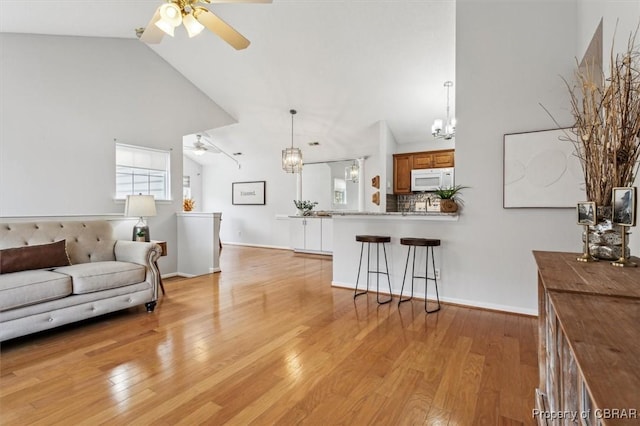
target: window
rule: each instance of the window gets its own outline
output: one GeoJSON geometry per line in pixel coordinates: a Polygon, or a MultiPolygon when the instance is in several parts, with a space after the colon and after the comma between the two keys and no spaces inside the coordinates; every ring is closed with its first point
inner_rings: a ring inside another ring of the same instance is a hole
{"type": "Polygon", "coordinates": [[[116,143],[116,199],[124,199],[128,195],[141,194],[154,196],[156,200],[171,200],[170,179],[170,152],[166,151],[136,146],[120,144],[116,143]]]}

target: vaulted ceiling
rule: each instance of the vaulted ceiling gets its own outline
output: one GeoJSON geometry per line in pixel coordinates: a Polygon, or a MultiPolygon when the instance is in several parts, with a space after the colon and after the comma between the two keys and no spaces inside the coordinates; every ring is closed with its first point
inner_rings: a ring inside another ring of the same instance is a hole
{"type": "MultiPolygon", "coordinates": [[[[236,51],[208,30],[190,40],[183,27],[177,28],[175,38],[165,37],[159,45],[148,45],[152,49],[237,120],[237,124],[217,129],[193,129],[205,131],[216,144],[228,152],[258,153],[283,148],[291,143],[291,108],[296,109],[294,143],[303,148],[305,162],[349,158],[370,154],[378,149],[369,129],[382,119],[387,123],[398,143],[430,142],[430,126],[435,118],[444,118],[446,105],[445,81],[455,79],[455,0],[275,0],[270,4],[219,4],[214,1],[208,7],[252,42],[246,50],[236,51]],[[312,140],[321,143],[312,149],[306,144],[312,140]]],[[[136,38],[134,29],[147,24],[162,0],[0,0],[0,31],[7,32],[99,37],[136,38]]],[[[455,108],[455,84],[451,93],[452,113],[455,108]]]]}

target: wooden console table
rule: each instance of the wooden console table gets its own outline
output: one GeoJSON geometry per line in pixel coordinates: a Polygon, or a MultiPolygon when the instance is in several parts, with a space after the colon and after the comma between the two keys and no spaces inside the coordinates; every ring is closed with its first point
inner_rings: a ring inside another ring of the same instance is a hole
{"type": "Polygon", "coordinates": [[[640,268],[621,268],[612,266],[608,261],[585,263],[576,261],[578,253],[545,252],[534,251],[538,269],[539,313],[539,384],[534,415],[540,425],[640,425],[640,268]]]}

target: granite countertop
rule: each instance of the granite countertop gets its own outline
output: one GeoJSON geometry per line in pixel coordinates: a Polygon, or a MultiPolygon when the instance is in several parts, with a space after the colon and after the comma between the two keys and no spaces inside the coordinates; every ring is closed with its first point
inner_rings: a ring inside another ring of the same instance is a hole
{"type": "Polygon", "coordinates": [[[380,216],[457,216],[457,213],[428,212],[331,212],[331,216],[343,215],[341,216],[354,215],[380,216]]]}
{"type": "Polygon", "coordinates": [[[458,217],[458,213],[427,212],[368,212],[346,211],[319,211],[309,216],[299,216],[293,215],[288,217],[297,218],[303,217],[306,218],[329,218],[339,216],[345,217],[352,216],[383,217],[409,217],[416,218],[429,217],[434,218],[436,217],[449,218],[453,219],[458,217]]]}

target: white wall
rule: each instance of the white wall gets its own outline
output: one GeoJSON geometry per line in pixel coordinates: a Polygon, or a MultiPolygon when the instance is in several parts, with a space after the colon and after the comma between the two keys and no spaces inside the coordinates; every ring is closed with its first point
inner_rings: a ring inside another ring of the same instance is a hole
{"type": "Polygon", "coordinates": [[[285,215],[295,215],[297,211],[293,202],[296,197],[296,183],[297,175],[285,173],[281,168],[281,151],[276,151],[245,155],[239,158],[241,169],[230,159],[220,156],[213,165],[208,165],[203,168],[204,211],[222,213],[220,238],[223,243],[235,243],[284,248],[289,246],[289,225],[285,215]],[[266,181],[266,205],[232,205],[232,182],[266,181]]]}
{"type": "Polygon", "coordinates": [[[539,105],[541,103],[559,114],[556,118],[563,124],[571,124],[566,91],[559,75],[569,76],[573,71],[577,31],[575,2],[503,1],[485,1],[459,0],[457,4],[456,35],[456,113],[458,121],[456,140],[456,183],[471,186],[464,194],[465,207],[458,223],[451,227],[450,239],[460,248],[456,252],[458,269],[446,272],[449,282],[445,296],[511,307],[521,311],[536,312],[536,268],[531,250],[580,251],[580,228],[575,225],[575,211],[571,209],[502,209],[503,134],[552,128],[553,124],[539,105]]]}
{"type": "Polygon", "coordinates": [[[169,255],[160,259],[160,268],[164,274],[176,271],[176,212],[182,210],[182,136],[204,128],[211,128],[232,123],[233,119],[139,40],[11,34],[0,34],[1,121],[0,154],[0,217],[90,215],[122,214],[125,204],[113,200],[115,191],[114,138],[120,142],[171,150],[171,185],[173,202],[158,203],[158,216],[149,220],[152,238],[167,240],[169,255]]]}

